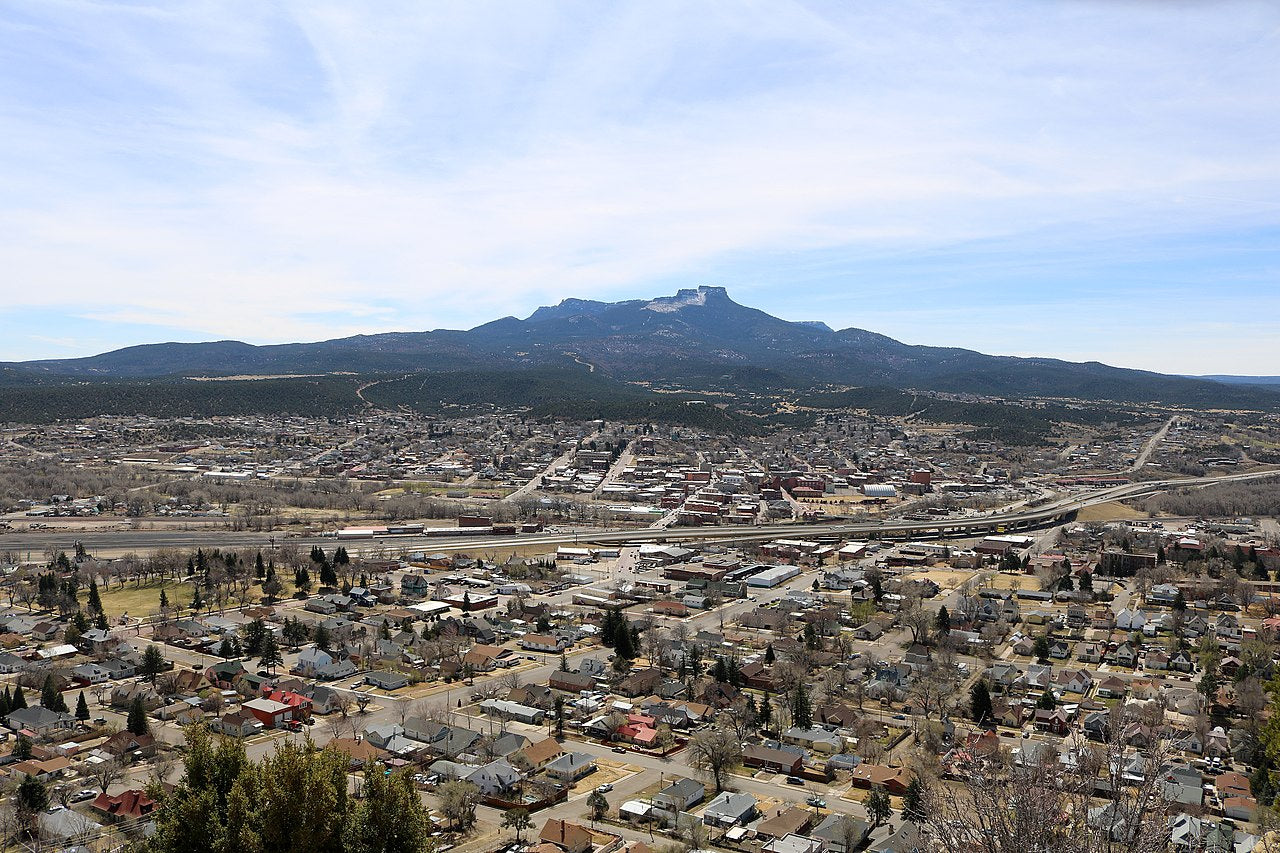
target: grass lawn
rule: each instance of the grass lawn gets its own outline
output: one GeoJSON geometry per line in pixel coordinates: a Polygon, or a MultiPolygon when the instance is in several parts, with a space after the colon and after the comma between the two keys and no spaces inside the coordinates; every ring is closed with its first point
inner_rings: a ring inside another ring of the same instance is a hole
{"type": "MultiPolygon", "coordinates": [[[[164,588],[171,607],[188,606],[191,602],[193,595],[192,584],[167,580],[149,582],[140,586],[128,581],[123,588],[114,586],[108,591],[99,586],[99,593],[105,613],[110,620],[127,612],[133,618],[143,618],[151,615],[159,610],[160,591],[164,588]]],[[[87,586],[80,589],[80,599],[83,604],[87,603],[87,586]]]]}
{"type": "Polygon", "coordinates": [[[1077,513],[1077,522],[1090,522],[1146,518],[1147,514],[1123,503],[1118,501],[1112,501],[1083,508],[1077,513]]]}

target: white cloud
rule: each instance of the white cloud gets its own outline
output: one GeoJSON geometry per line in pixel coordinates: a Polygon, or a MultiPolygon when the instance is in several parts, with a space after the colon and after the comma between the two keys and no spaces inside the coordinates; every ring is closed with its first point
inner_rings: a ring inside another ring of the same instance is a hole
{"type": "MultiPolygon", "coordinates": [[[[1068,238],[1086,255],[1095,241],[1125,235],[1137,245],[1154,236],[1277,225],[1277,95],[1259,81],[1277,78],[1277,11],[1264,3],[1191,6],[1062,2],[1021,7],[850,4],[569,7],[557,4],[294,4],[287,7],[212,4],[176,12],[92,4],[32,5],[0,33],[0,47],[36,69],[0,60],[0,73],[25,83],[0,100],[14,132],[0,144],[4,180],[17,190],[0,203],[0,265],[25,286],[7,297],[10,305],[259,341],[318,338],[353,332],[469,325],[567,296],[650,296],[653,282],[697,275],[754,277],[753,262],[776,264],[759,286],[785,278],[785,254],[832,253],[875,270],[888,258],[1000,239],[1018,264],[1049,242],[1068,238]]],[[[816,309],[842,288],[834,281],[812,288],[816,309]]],[[[788,292],[794,314],[814,314],[788,292]]]]}

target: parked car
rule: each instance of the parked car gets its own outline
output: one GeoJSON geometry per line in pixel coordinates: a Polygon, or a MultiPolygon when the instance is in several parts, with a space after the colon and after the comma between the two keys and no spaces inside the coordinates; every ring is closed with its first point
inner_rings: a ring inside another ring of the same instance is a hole
{"type": "Polygon", "coordinates": [[[799,786],[804,784],[804,780],[797,776],[792,775],[786,777],[786,783],[791,785],[795,785],[799,786]]]}
{"type": "Polygon", "coordinates": [[[596,791],[600,793],[610,793],[613,789],[613,785],[610,783],[605,783],[596,787],[596,791]]]}
{"type": "Polygon", "coordinates": [[[817,795],[814,795],[809,797],[805,802],[809,805],[818,808],[825,808],[827,805],[826,801],[817,795]]]}
{"type": "Polygon", "coordinates": [[[78,792],[71,798],[71,802],[81,802],[93,799],[95,799],[98,791],[89,789],[83,789],[78,792]]]}

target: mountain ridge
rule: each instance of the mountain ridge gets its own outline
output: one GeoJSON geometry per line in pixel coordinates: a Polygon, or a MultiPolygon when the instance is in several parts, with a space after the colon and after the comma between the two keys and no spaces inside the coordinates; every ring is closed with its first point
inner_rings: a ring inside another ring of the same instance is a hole
{"type": "Polygon", "coordinates": [[[1058,397],[1221,407],[1280,406],[1280,390],[1207,378],[1168,375],[1089,362],[987,355],[972,349],[908,344],[860,327],[833,330],[821,321],[788,321],[733,301],[723,286],[678,289],[675,295],[610,302],[572,298],[534,310],[527,318],[502,317],[469,329],[369,334],[316,342],[254,345],[238,341],[141,344],[86,357],[0,364],[0,381],[127,379],[268,374],[372,374],[482,370],[518,370],[579,362],[623,382],[698,384],[746,367],[791,379],[799,389],[819,385],[878,386],[1010,397],[1058,397]]]}

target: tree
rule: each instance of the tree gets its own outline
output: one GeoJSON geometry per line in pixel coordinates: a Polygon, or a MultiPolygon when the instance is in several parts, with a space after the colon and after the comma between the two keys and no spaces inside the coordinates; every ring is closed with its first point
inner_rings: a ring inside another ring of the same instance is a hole
{"type": "Polygon", "coordinates": [[[871,820],[873,828],[877,828],[892,816],[891,802],[887,792],[881,787],[877,786],[866,796],[865,805],[868,816],[871,820]]]}
{"type": "Polygon", "coordinates": [[[521,842],[524,830],[528,829],[532,824],[532,820],[527,810],[523,808],[517,808],[506,812],[503,817],[502,827],[514,830],[517,843],[521,842]]]}
{"type": "Polygon", "coordinates": [[[10,706],[11,710],[16,710],[28,707],[28,706],[22,686],[20,684],[15,687],[12,697],[11,705],[10,706]]]}
{"type": "Polygon", "coordinates": [[[315,647],[320,650],[326,652],[330,651],[331,641],[329,630],[322,624],[317,624],[315,629],[314,640],[315,647]]]}
{"type": "Polygon", "coordinates": [[[793,725],[800,728],[807,729],[812,727],[812,709],[807,689],[804,682],[800,681],[793,691],[790,710],[793,725]]]}
{"type": "Polygon", "coordinates": [[[125,777],[125,767],[119,759],[109,759],[92,766],[90,773],[91,777],[100,789],[104,794],[110,786],[125,777]]]}
{"type": "Polygon", "coordinates": [[[168,610],[170,605],[168,599],[167,594],[164,588],[161,588],[160,592],[159,605],[160,610],[163,612],[168,610]]]}
{"type": "Polygon", "coordinates": [[[95,579],[91,578],[88,591],[87,605],[89,610],[96,614],[104,612],[98,588],[95,579]]]}
{"type": "Polygon", "coordinates": [[[1045,689],[1037,701],[1036,708],[1044,710],[1051,710],[1056,707],[1056,699],[1050,689],[1045,689]]]}
{"type": "Polygon", "coordinates": [[[1205,697],[1207,707],[1211,709],[1215,701],[1218,689],[1220,685],[1218,677],[1214,669],[1206,666],[1197,686],[1197,690],[1205,697]]]}
{"type": "Polygon", "coordinates": [[[269,632],[264,636],[260,652],[260,665],[267,668],[270,671],[274,671],[274,667],[284,662],[283,658],[273,633],[269,632]]]}
{"type": "Polygon", "coordinates": [[[918,778],[913,777],[906,789],[903,799],[903,814],[906,819],[918,822],[924,818],[923,807],[924,785],[918,778]]]}
{"type": "Polygon", "coordinates": [[[1172,609],[1177,612],[1182,612],[1186,610],[1187,606],[1186,600],[1181,589],[1179,589],[1176,594],[1172,605],[1172,609]]]}
{"type": "Polygon", "coordinates": [[[427,853],[431,846],[429,835],[433,828],[407,768],[390,774],[379,766],[375,766],[372,772],[366,773],[361,792],[362,796],[352,810],[342,837],[342,849],[351,853],[427,853]]]}
{"type": "Polygon", "coordinates": [[[130,707],[127,718],[126,730],[135,735],[141,736],[149,733],[149,723],[146,711],[140,697],[135,697],[130,707]]]}
{"type": "Polygon", "coordinates": [[[138,668],[138,672],[150,680],[154,684],[158,675],[167,668],[168,663],[157,646],[148,645],[144,651],[141,663],[138,668]]]}
{"type": "Polygon", "coordinates": [[[44,679],[41,694],[41,705],[50,710],[65,713],[69,710],[64,698],[58,689],[53,674],[49,672],[44,679]]]}
{"type": "Polygon", "coordinates": [[[1042,662],[1047,660],[1049,656],[1051,643],[1048,635],[1042,635],[1035,638],[1033,648],[1033,652],[1038,661],[1042,662]]]}
{"type": "Polygon", "coordinates": [[[48,790],[45,784],[29,774],[25,774],[16,791],[16,806],[20,823],[30,832],[35,832],[34,820],[49,807],[49,797],[48,790]]]}
{"type": "Polygon", "coordinates": [[[441,813],[447,818],[454,829],[464,830],[474,824],[476,807],[479,797],[479,789],[472,783],[461,780],[454,780],[441,784],[437,790],[441,813]]]}
{"type": "Polygon", "coordinates": [[[90,713],[83,689],[79,694],[74,715],[76,719],[82,722],[88,721],[90,717],[90,713]]]}
{"type": "Polygon", "coordinates": [[[762,727],[768,728],[772,721],[772,709],[770,699],[770,693],[766,690],[763,695],[759,708],[758,713],[759,722],[762,727]]]}
{"type": "Polygon", "coordinates": [[[229,659],[234,656],[234,647],[230,637],[224,637],[220,643],[217,652],[218,656],[224,659],[229,659]]]}
{"type": "Polygon", "coordinates": [[[741,743],[732,732],[719,728],[699,732],[689,740],[689,764],[710,776],[718,793],[724,790],[724,783],[728,774],[741,763],[742,755],[741,743]]]}
{"type": "Polygon", "coordinates": [[[556,737],[561,739],[564,735],[565,713],[565,702],[563,696],[556,695],[554,699],[554,713],[556,737]]]}
{"type": "Polygon", "coordinates": [[[12,751],[13,756],[21,760],[25,760],[31,758],[33,745],[30,739],[25,735],[19,734],[15,742],[15,745],[12,751]]]}
{"type": "Polygon", "coordinates": [[[766,648],[764,658],[764,663],[771,666],[775,663],[776,657],[772,643],[769,643],[766,648]]]}
{"type": "Polygon", "coordinates": [[[937,630],[942,634],[948,634],[951,628],[950,621],[950,617],[947,609],[944,605],[939,608],[935,620],[937,630]]]}
{"type": "Polygon", "coordinates": [[[599,791],[593,791],[588,797],[586,803],[590,811],[593,828],[597,821],[602,819],[606,816],[609,806],[607,799],[603,793],[599,791]]]}
{"type": "Polygon", "coordinates": [[[975,682],[970,691],[970,715],[975,722],[982,723],[993,718],[993,706],[988,686],[983,678],[975,682]]]}

